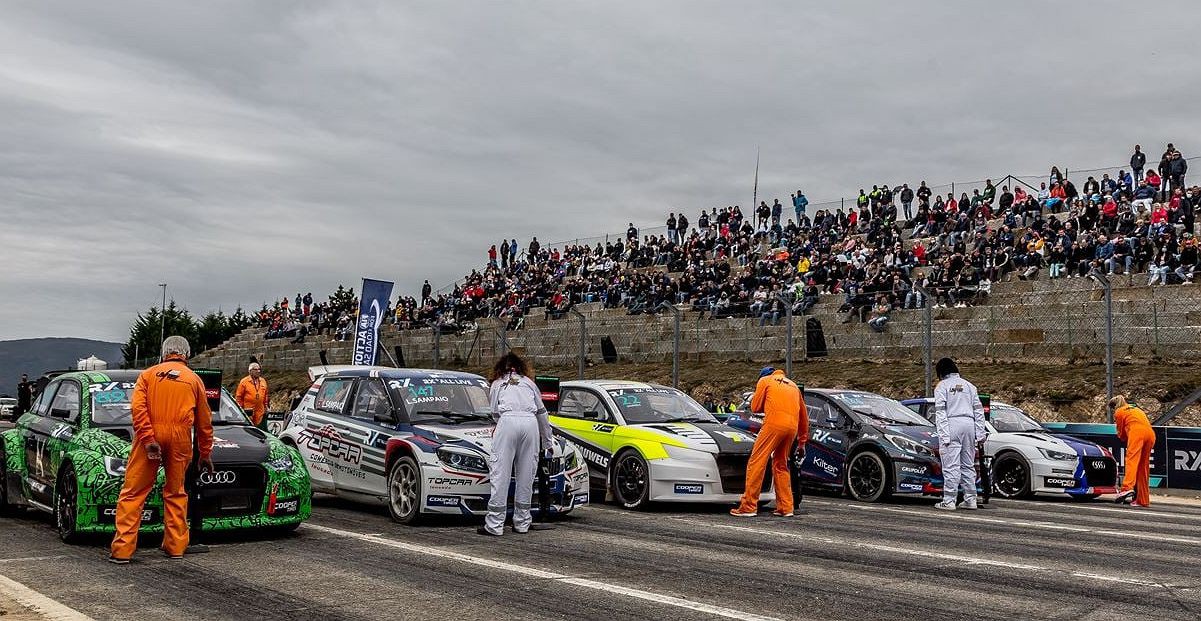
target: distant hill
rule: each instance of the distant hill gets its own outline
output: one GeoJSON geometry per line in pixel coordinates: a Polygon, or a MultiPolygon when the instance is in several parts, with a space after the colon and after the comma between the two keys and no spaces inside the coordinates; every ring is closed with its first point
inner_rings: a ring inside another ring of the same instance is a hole
{"type": "Polygon", "coordinates": [[[71,338],[41,338],[4,341],[0,341],[0,394],[14,394],[22,373],[27,373],[33,378],[48,370],[74,368],[78,360],[93,355],[110,363],[110,368],[116,368],[122,362],[121,348],[122,344],[87,339],[71,338]]]}

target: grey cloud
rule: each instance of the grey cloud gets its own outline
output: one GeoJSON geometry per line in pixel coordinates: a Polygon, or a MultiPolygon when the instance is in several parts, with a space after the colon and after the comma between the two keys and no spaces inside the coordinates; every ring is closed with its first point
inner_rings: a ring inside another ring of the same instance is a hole
{"type": "Polygon", "coordinates": [[[0,5],[0,249],[0,339],[54,334],[122,339],[132,314],[157,300],[156,282],[170,282],[173,297],[195,311],[246,305],[310,290],[318,296],[362,276],[394,278],[402,291],[415,292],[424,278],[444,285],[481,263],[485,249],[505,236],[553,242],[659,224],[666,212],[749,203],[755,150],[761,148],[760,197],[782,197],[802,186],[813,201],[832,200],[878,182],[971,180],[1013,172],[1039,174],[1052,162],[1072,169],[1122,163],[1134,141],[1153,153],[1172,140],[1191,156],[1200,123],[1194,111],[1201,86],[1191,75],[1201,44],[1192,31],[1201,9],[1191,2],[1164,2],[1145,12],[1117,2],[877,2],[850,3],[730,2],[361,2],[45,3],[0,5]]]}

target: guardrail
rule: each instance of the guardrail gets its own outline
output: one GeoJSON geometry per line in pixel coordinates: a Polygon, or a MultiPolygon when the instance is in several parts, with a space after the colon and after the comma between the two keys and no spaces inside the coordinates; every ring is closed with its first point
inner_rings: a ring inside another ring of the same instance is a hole
{"type": "MultiPolygon", "coordinates": [[[[1155,426],[1156,442],[1151,455],[1151,487],[1201,490],[1201,428],[1191,427],[1155,426]]],[[[1072,423],[1053,422],[1043,424],[1047,430],[1054,433],[1063,433],[1107,447],[1124,470],[1125,444],[1117,438],[1115,425],[1107,424],[1072,423]]]]}

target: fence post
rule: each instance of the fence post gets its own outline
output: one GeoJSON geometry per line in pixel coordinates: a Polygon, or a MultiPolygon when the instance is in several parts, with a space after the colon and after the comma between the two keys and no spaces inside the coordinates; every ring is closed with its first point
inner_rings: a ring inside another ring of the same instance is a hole
{"type": "Polygon", "coordinates": [[[586,317],[577,309],[574,306],[569,309],[569,312],[577,316],[580,322],[580,330],[578,360],[578,380],[585,380],[585,363],[587,339],[586,326],[586,317]]]}
{"type": "Polygon", "coordinates": [[[434,335],[434,367],[436,368],[440,366],[440,341],[441,331],[439,326],[436,322],[433,327],[434,335]]]}
{"type": "Polygon", "coordinates": [[[660,304],[659,308],[670,310],[673,315],[673,347],[672,370],[672,387],[678,389],[679,385],[680,340],[681,334],[681,326],[682,312],[672,304],[665,301],[660,304]]]}
{"type": "Polygon", "coordinates": [[[786,373],[790,378],[792,374],[794,347],[793,341],[794,333],[792,302],[789,295],[782,292],[777,297],[785,305],[786,329],[786,346],[785,350],[786,354],[785,367],[786,373]]]}
{"type": "Polygon", "coordinates": [[[1160,338],[1158,318],[1158,303],[1153,300],[1152,302],[1153,320],[1153,331],[1154,351],[1154,355],[1156,358],[1160,357],[1160,338]]]}
{"type": "Polygon", "coordinates": [[[923,343],[924,373],[924,393],[926,397],[932,397],[932,306],[929,293],[925,288],[919,285],[914,285],[922,297],[924,310],[923,343]]]}
{"type": "MultiPolygon", "coordinates": [[[[1114,397],[1113,373],[1113,323],[1112,300],[1112,282],[1098,270],[1094,269],[1090,272],[1089,277],[1100,285],[1104,287],[1106,322],[1105,338],[1106,386],[1107,402],[1114,397]]],[[[1114,412],[1108,408],[1108,423],[1113,423],[1114,412]]]]}

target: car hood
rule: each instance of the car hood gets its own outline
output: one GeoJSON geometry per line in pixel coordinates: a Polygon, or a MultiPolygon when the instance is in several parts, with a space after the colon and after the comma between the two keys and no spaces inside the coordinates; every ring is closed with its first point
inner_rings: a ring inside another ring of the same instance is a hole
{"type": "Polygon", "coordinates": [[[884,434],[900,436],[920,443],[927,447],[933,451],[937,452],[938,444],[936,428],[932,426],[900,425],[873,425],[872,428],[884,434]]]}
{"type": "Polygon", "coordinates": [[[228,463],[262,463],[268,460],[272,437],[265,432],[255,427],[240,425],[215,426],[212,458],[215,464],[228,463]]]}
{"type": "Polygon", "coordinates": [[[997,432],[989,436],[989,444],[996,443],[1017,447],[1028,447],[1070,453],[1076,453],[1075,449],[1062,440],[1047,433],[1036,431],[1024,432],[997,432]]]}
{"type": "MultiPolygon", "coordinates": [[[[214,439],[212,457],[215,464],[231,464],[262,463],[267,461],[274,438],[258,428],[242,425],[214,426],[214,439]]],[[[127,459],[130,453],[133,430],[131,426],[108,426],[89,430],[86,438],[95,450],[105,455],[127,459]]]]}
{"type": "Polygon", "coordinates": [[[725,454],[744,455],[750,453],[755,439],[754,435],[721,423],[698,422],[694,423],[651,423],[628,425],[629,428],[646,432],[683,443],[689,448],[716,454],[725,454]]]}
{"type": "MultiPolygon", "coordinates": [[[[420,435],[444,445],[455,446],[477,450],[487,455],[491,455],[493,448],[493,436],[495,429],[495,424],[453,425],[429,424],[414,425],[414,431],[420,435]]],[[[560,438],[555,438],[552,444],[552,457],[559,457],[568,452],[569,448],[567,442],[560,438]]]]}

